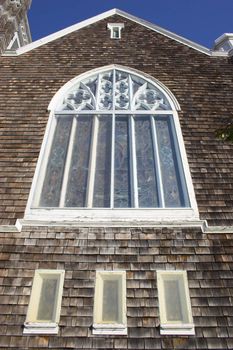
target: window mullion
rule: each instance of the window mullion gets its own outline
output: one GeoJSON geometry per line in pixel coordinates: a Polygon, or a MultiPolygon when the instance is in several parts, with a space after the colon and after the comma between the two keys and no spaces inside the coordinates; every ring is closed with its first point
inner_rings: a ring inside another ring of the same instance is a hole
{"type": "Polygon", "coordinates": [[[110,207],[113,208],[114,206],[114,176],[115,158],[115,112],[112,116],[112,132],[111,157],[111,180],[110,197],[110,207]]]}
{"type": "Polygon", "coordinates": [[[100,96],[101,80],[101,76],[102,75],[98,74],[97,82],[96,91],[96,110],[100,109],[99,108],[100,96]]]}
{"type": "Polygon", "coordinates": [[[70,137],[65,165],[62,183],[60,198],[59,207],[62,208],[65,206],[65,199],[68,182],[68,178],[70,167],[72,155],[73,147],[75,139],[75,135],[77,124],[77,118],[75,117],[73,117],[73,119],[70,137]]]}
{"type": "Polygon", "coordinates": [[[150,118],[151,122],[152,136],[154,152],[155,166],[157,180],[157,184],[159,200],[159,205],[163,208],[165,207],[165,203],[163,189],[162,175],[161,170],[160,159],[158,150],[158,146],[157,135],[154,117],[152,115],[150,118]]]}
{"type": "Polygon", "coordinates": [[[136,208],[138,208],[138,190],[137,173],[137,169],[136,150],[135,131],[134,119],[132,115],[129,118],[129,132],[130,152],[130,172],[131,196],[132,206],[136,208]]]}
{"type": "Polygon", "coordinates": [[[132,106],[133,92],[133,85],[132,80],[130,75],[128,75],[128,79],[129,93],[129,108],[130,112],[132,110],[132,106]]]}
{"type": "Polygon", "coordinates": [[[99,123],[98,116],[94,116],[93,126],[92,133],[92,141],[91,146],[89,163],[88,172],[87,192],[86,193],[86,205],[88,208],[92,208],[94,189],[94,183],[95,177],[96,161],[97,149],[98,135],[98,131],[99,123]]]}
{"type": "Polygon", "coordinates": [[[112,118],[112,142],[111,147],[112,145],[111,152],[111,179],[110,198],[110,207],[113,208],[114,206],[114,177],[115,159],[115,116],[115,94],[116,76],[116,71],[114,68],[113,72],[113,76],[112,95],[112,107],[113,111],[112,118]]]}

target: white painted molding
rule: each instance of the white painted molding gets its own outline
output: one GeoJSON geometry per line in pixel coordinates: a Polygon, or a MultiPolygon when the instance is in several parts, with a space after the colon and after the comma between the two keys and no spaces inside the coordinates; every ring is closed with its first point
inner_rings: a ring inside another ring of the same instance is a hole
{"type": "Polygon", "coordinates": [[[215,40],[215,45],[217,45],[221,43],[223,41],[229,39],[233,39],[233,33],[225,33],[223,34],[215,40]]]}
{"type": "Polygon", "coordinates": [[[24,227],[62,227],[66,228],[71,227],[75,228],[92,227],[110,227],[108,228],[117,227],[122,227],[133,228],[138,227],[157,228],[161,228],[165,227],[170,228],[200,228],[203,233],[224,234],[233,234],[233,226],[209,226],[206,220],[181,221],[181,220],[164,222],[158,221],[152,221],[154,222],[147,221],[141,222],[132,220],[126,221],[119,221],[111,220],[111,222],[106,222],[85,220],[81,221],[73,220],[67,220],[55,221],[51,216],[50,220],[41,220],[37,219],[33,220],[23,219],[17,219],[16,225],[0,225],[0,233],[6,233],[4,234],[15,233],[20,233],[24,227]]]}
{"type": "Polygon", "coordinates": [[[127,327],[122,328],[118,327],[111,328],[110,326],[106,329],[102,328],[98,328],[94,323],[92,331],[93,336],[94,335],[127,335],[127,327]]]}
{"type": "Polygon", "coordinates": [[[23,334],[28,335],[48,334],[52,334],[54,335],[58,334],[59,328],[57,324],[58,323],[26,323],[25,321],[24,325],[23,334]]]}
{"type": "MultiPolygon", "coordinates": [[[[154,221],[146,220],[143,221],[135,220],[131,218],[127,220],[90,220],[83,218],[83,220],[73,220],[75,219],[69,220],[59,220],[61,221],[54,220],[52,216],[51,216],[50,220],[28,219],[24,219],[20,220],[22,227],[37,227],[35,226],[42,227],[71,227],[75,228],[86,227],[126,227],[130,228],[137,227],[160,228],[164,227],[175,228],[182,228],[194,227],[202,229],[202,228],[206,228],[206,222],[199,220],[189,220],[191,221],[184,220],[168,221],[152,220],[154,221]]],[[[233,227],[230,229],[229,227],[229,232],[233,232],[233,227]]],[[[215,232],[214,230],[210,232],[215,232]]]]}
{"type": "Polygon", "coordinates": [[[15,225],[0,225],[0,233],[16,233],[21,232],[22,228],[22,225],[20,220],[18,218],[15,223],[15,225]]]}
{"type": "Polygon", "coordinates": [[[6,53],[2,56],[17,56],[23,54],[57,39],[92,24],[116,14],[130,20],[167,37],[209,56],[228,56],[227,52],[226,54],[216,52],[209,49],[190,40],[169,31],[151,23],[142,19],[115,8],[115,9],[110,10],[96,16],[95,16],[59,31],[45,37],[27,45],[16,50],[15,54],[10,53],[6,53]]]}
{"type": "Polygon", "coordinates": [[[119,39],[117,40],[121,39],[121,31],[124,27],[124,23],[108,23],[107,27],[110,31],[110,38],[115,39],[119,39]],[[114,36],[114,30],[116,30],[117,28],[117,36],[114,36]]]}

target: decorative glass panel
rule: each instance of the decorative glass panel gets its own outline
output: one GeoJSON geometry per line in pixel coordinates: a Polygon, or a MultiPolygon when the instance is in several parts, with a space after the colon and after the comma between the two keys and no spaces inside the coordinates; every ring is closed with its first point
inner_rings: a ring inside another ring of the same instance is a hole
{"type": "Polygon", "coordinates": [[[71,162],[70,164],[68,181],[67,188],[65,204],[66,207],[85,207],[88,174],[89,160],[90,148],[91,142],[92,120],[93,116],[79,116],[77,119],[77,123],[74,140],[71,162]]]}
{"type": "Polygon", "coordinates": [[[119,319],[119,280],[104,280],[103,283],[103,304],[102,315],[102,319],[104,323],[117,323],[119,319]]]}
{"type": "Polygon", "coordinates": [[[118,110],[128,110],[130,107],[130,87],[129,76],[128,74],[124,72],[116,71],[116,75],[115,94],[115,108],[118,110]]]}
{"type": "Polygon", "coordinates": [[[109,116],[99,117],[98,139],[97,144],[96,166],[95,173],[94,192],[93,207],[110,207],[110,193],[111,171],[111,147],[112,125],[112,118],[109,116]]]}
{"type": "Polygon", "coordinates": [[[155,117],[156,123],[157,137],[162,176],[163,187],[165,203],[165,207],[183,207],[184,205],[183,191],[181,183],[180,174],[177,162],[177,155],[175,151],[174,141],[171,129],[171,120],[169,116],[155,117]]]}
{"type": "Polygon", "coordinates": [[[151,83],[140,77],[134,74],[130,74],[120,70],[110,70],[104,73],[96,74],[82,81],[68,91],[63,100],[61,110],[77,110],[75,111],[88,110],[107,111],[112,109],[121,110],[167,110],[171,109],[170,103],[161,90],[151,83]],[[113,105],[113,96],[115,96],[115,105],[113,105]],[[113,84],[114,78],[115,76],[115,84],[113,84]]]}
{"type": "Polygon", "coordinates": [[[153,147],[152,132],[151,124],[149,115],[144,117],[135,117],[135,128],[136,144],[137,166],[138,189],[138,193],[139,207],[158,207],[158,199],[156,177],[155,163],[153,147]]]}
{"type": "Polygon", "coordinates": [[[56,301],[57,288],[58,280],[56,279],[50,279],[44,278],[42,282],[42,285],[40,295],[38,311],[37,316],[37,320],[49,321],[53,321],[54,317],[54,310],[57,306],[53,303],[56,301]]]}
{"type": "MultiPolygon", "coordinates": [[[[146,79],[134,73],[130,73],[120,69],[108,69],[103,72],[94,74],[78,82],[65,93],[54,118],[56,125],[51,148],[46,167],[44,181],[39,190],[40,196],[39,207],[82,208],[177,208],[190,206],[185,178],[173,120],[174,114],[166,93],[150,79],[146,79]]],[[[37,195],[35,200],[37,204],[37,195]]]]}
{"type": "Polygon", "coordinates": [[[99,86],[97,86],[98,96],[97,95],[98,102],[97,109],[102,110],[109,110],[113,108],[112,101],[113,103],[113,97],[112,99],[113,93],[113,72],[108,72],[101,75],[100,74],[99,81],[99,86]]]}
{"type": "Polygon", "coordinates": [[[68,116],[63,117],[57,117],[57,123],[53,141],[49,157],[44,181],[40,201],[40,207],[59,207],[60,194],[62,183],[65,163],[69,141],[70,134],[72,122],[72,118],[68,116]]]}
{"type": "Polygon", "coordinates": [[[116,117],[115,128],[115,168],[114,187],[114,207],[131,207],[130,192],[130,179],[129,156],[129,136],[128,117],[116,117]]]}

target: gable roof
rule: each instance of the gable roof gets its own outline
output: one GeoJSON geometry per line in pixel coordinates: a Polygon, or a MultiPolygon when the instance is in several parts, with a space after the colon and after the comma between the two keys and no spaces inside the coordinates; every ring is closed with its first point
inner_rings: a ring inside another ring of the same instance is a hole
{"type": "Polygon", "coordinates": [[[22,47],[18,49],[13,53],[4,53],[8,56],[20,55],[24,53],[28,52],[34,49],[73,32],[104,19],[117,14],[118,15],[135,22],[145,27],[165,36],[194,49],[200,52],[210,56],[228,56],[227,52],[213,51],[203,46],[189,40],[149,22],[127,13],[118,9],[112,9],[96,16],[95,16],[59,31],[45,37],[22,47]]]}

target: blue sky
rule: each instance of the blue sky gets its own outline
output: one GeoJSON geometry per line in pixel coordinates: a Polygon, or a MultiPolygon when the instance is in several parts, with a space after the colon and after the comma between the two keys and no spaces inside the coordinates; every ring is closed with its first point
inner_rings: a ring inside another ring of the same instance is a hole
{"type": "Polygon", "coordinates": [[[113,8],[117,8],[149,21],[186,38],[210,48],[212,47],[215,39],[226,32],[233,32],[233,0],[32,0],[32,5],[29,14],[29,19],[33,40],[36,40],[47,35],[113,8]]]}

